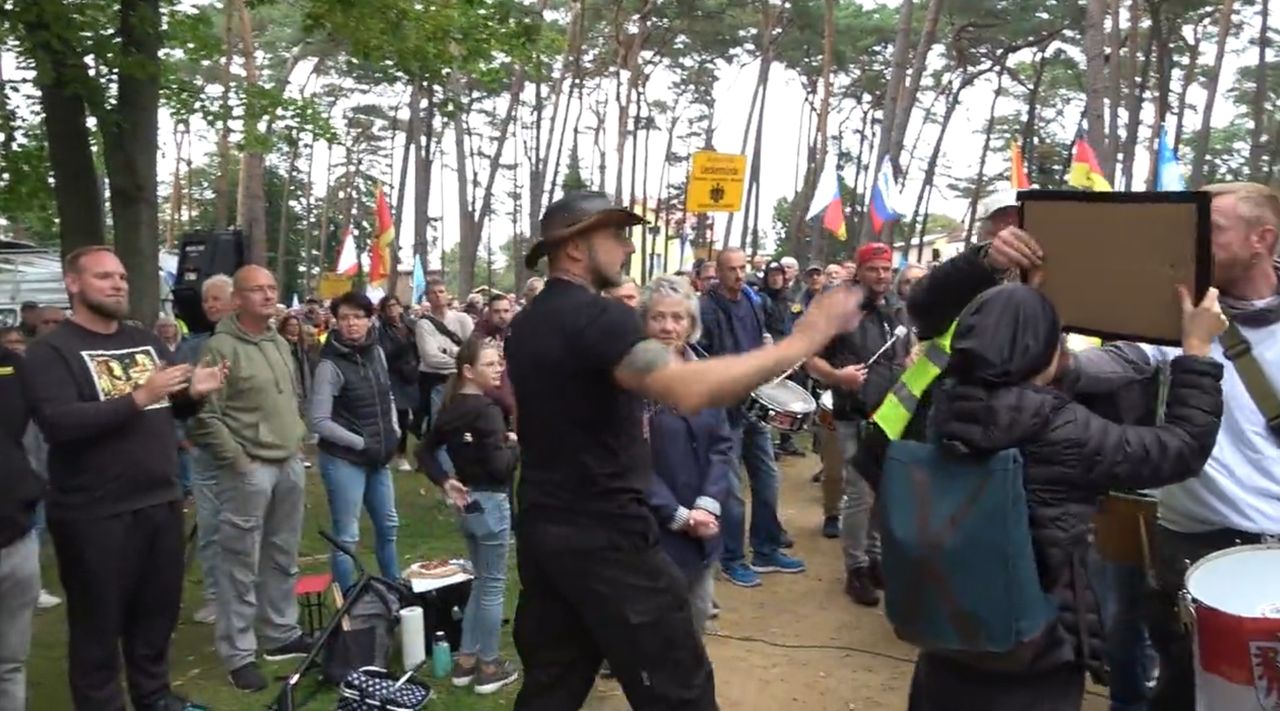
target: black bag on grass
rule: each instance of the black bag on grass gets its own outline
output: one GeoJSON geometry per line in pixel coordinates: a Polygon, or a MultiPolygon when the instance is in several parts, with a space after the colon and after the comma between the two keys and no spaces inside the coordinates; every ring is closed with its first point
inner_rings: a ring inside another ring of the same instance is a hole
{"type": "Polygon", "coordinates": [[[396,592],[375,578],[370,580],[348,610],[346,624],[339,624],[326,644],[322,659],[322,674],[325,680],[335,685],[343,682],[352,671],[367,667],[387,668],[396,635],[401,605],[396,592]]]}

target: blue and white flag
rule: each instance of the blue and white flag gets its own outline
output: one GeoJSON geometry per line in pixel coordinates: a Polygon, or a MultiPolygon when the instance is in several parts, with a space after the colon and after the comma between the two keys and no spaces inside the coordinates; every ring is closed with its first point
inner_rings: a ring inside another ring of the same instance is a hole
{"type": "Polygon", "coordinates": [[[1162,127],[1159,137],[1157,152],[1156,191],[1182,191],[1187,189],[1185,173],[1177,158],[1174,147],[1169,142],[1166,128],[1162,127]]]}
{"type": "Polygon", "coordinates": [[[412,290],[412,303],[416,304],[420,303],[426,292],[426,278],[422,266],[422,262],[416,253],[413,257],[412,290]]]}

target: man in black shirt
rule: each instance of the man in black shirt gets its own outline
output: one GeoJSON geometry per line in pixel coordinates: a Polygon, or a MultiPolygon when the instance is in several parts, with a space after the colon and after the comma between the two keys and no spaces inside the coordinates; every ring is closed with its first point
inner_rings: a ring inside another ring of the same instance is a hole
{"type": "Polygon", "coordinates": [[[550,205],[541,220],[541,238],[525,259],[531,269],[546,255],[551,277],[541,295],[516,317],[505,351],[520,414],[521,474],[519,485],[518,564],[522,586],[513,635],[525,669],[525,682],[515,702],[516,711],[571,711],[581,708],[603,659],[607,659],[635,711],[700,711],[716,708],[710,663],[690,621],[690,607],[681,573],[659,548],[656,524],[645,503],[650,472],[641,398],[649,398],[688,412],[738,402],[752,389],[822,348],[838,331],[859,319],[860,294],[852,289],[835,290],[814,303],[791,337],[748,353],[693,362],[676,362],[662,343],[646,339],[633,309],[598,294],[620,283],[622,264],[634,250],[624,228],[645,222],[639,215],[616,207],[604,193],[573,193],[550,205]]]}
{"type": "Polygon", "coordinates": [[[872,606],[879,604],[879,539],[871,489],[866,480],[848,463],[855,455],[862,424],[880,404],[902,372],[912,345],[910,335],[895,337],[895,331],[907,323],[905,308],[886,299],[892,283],[892,250],[883,243],[874,242],[862,246],[857,252],[857,280],[866,293],[865,315],[856,328],[837,337],[820,356],[809,360],[808,369],[811,374],[834,389],[833,410],[845,464],[840,526],[847,572],[845,593],[858,604],[872,606]]]}
{"type": "Polygon", "coordinates": [[[85,711],[123,711],[125,703],[118,680],[122,649],[132,706],[141,711],[178,711],[187,703],[170,691],[168,675],[169,640],[177,620],[181,594],[183,543],[181,493],[177,477],[177,437],[174,418],[194,414],[199,399],[222,386],[224,367],[172,365],[169,350],[149,331],[122,323],[127,314],[128,284],[124,267],[109,247],[95,246],[73,251],[66,259],[63,278],[72,303],[72,318],[30,345],[23,375],[24,390],[49,447],[48,527],[55,544],[60,577],[66,590],[69,640],[69,680],[75,708],[85,711]]]}

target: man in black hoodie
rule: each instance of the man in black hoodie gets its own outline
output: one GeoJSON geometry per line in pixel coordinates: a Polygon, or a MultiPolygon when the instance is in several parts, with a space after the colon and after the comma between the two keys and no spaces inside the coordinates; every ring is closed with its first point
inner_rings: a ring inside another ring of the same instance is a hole
{"type": "Polygon", "coordinates": [[[25,661],[30,647],[32,618],[40,590],[38,544],[34,530],[36,506],[43,494],[44,484],[27,459],[23,447],[23,437],[30,419],[30,412],[22,392],[19,374],[22,358],[13,351],[0,347],[0,489],[0,632],[0,709],[26,709],[25,661]]]}
{"type": "Polygon", "coordinates": [[[28,347],[23,388],[49,447],[48,527],[55,544],[60,576],[67,594],[69,684],[76,710],[123,711],[126,702],[118,681],[122,655],[132,704],[137,711],[179,711],[188,703],[170,691],[167,656],[181,598],[183,542],[181,496],[177,475],[177,432],[174,419],[196,412],[199,399],[222,386],[223,368],[172,364],[173,356],[152,332],[127,324],[128,284],[124,266],[109,247],[94,246],[73,251],[66,259],[63,278],[72,303],[72,318],[28,347]]]}

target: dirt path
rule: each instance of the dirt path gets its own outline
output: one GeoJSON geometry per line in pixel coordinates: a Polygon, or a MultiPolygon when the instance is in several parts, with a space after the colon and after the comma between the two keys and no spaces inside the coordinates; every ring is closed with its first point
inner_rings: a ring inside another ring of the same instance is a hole
{"type": "MultiPolygon", "coordinates": [[[[766,575],[762,588],[740,589],[718,580],[715,594],[723,609],[717,626],[720,634],[812,648],[782,648],[758,642],[709,636],[706,644],[715,666],[718,700],[725,711],[770,711],[786,709],[809,711],[905,711],[914,650],[896,639],[883,615],[883,608],[869,609],[853,605],[843,594],[843,566],[838,542],[820,537],[821,497],[820,487],[810,483],[810,475],[819,467],[816,456],[783,458],[781,516],[796,544],[793,554],[804,559],[809,571],[801,575],[766,575]]],[[[585,711],[627,711],[628,707],[617,684],[601,682],[585,711]]],[[[1084,711],[1106,711],[1106,702],[1092,695],[1085,700],[1084,711]]]]}

